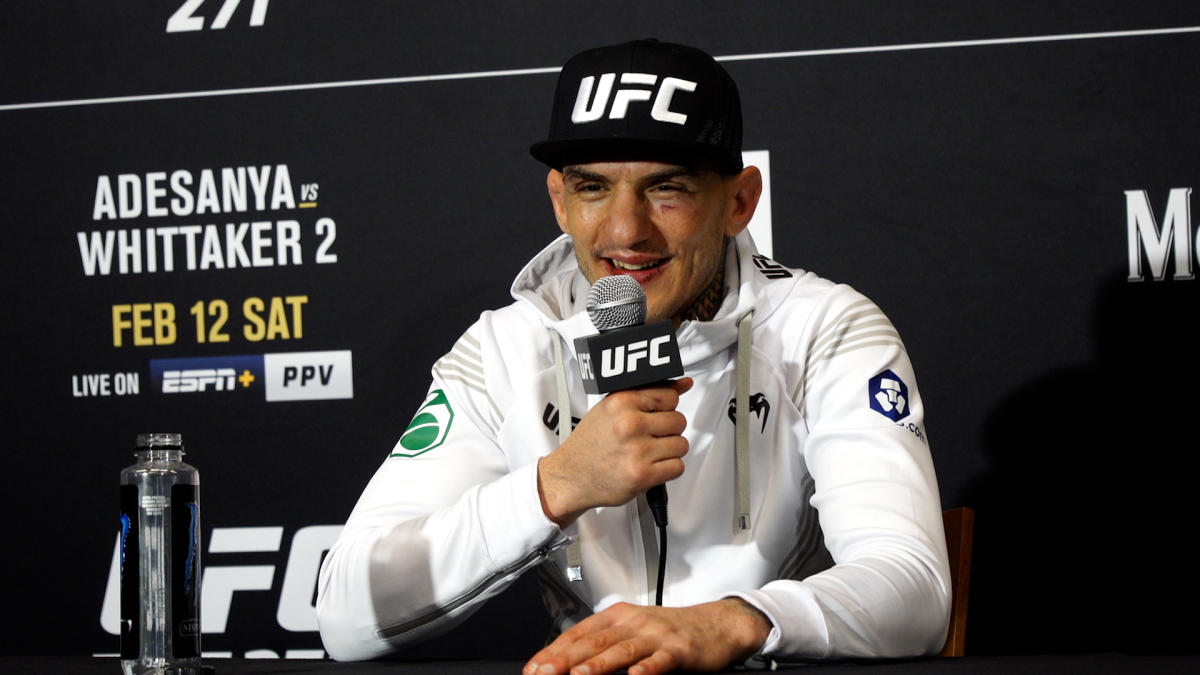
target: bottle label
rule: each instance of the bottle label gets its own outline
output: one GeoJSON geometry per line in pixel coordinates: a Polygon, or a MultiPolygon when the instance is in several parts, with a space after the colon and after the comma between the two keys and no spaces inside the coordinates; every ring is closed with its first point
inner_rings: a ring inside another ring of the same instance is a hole
{"type": "Polygon", "coordinates": [[[196,485],[175,484],[171,493],[173,539],[171,546],[173,575],[171,592],[173,596],[171,624],[175,632],[173,640],[175,656],[179,658],[199,657],[201,637],[200,612],[200,517],[196,485]]]}
{"type": "Polygon", "coordinates": [[[135,659],[139,656],[140,646],[137,639],[141,632],[141,614],[139,610],[139,551],[140,547],[138,521],[138,500],[137,487],[133,485],[122,485],[120,489],[120,630],[121,658],[126,660],[135,659]]]}
{"type": "MultiPolygon", "coordinates": [[[[169,500],[157,498],[170,504],[170,527],[166,542],[167,560],[166,580],[170,587],[167,592],[170,602],[166,624],[173,635],[168,642],[174,648],[168,658],[191,658],[200,656],[201,629],[200,616],[200,518],[197,490],[195,485],[177,484],[170,488],[169,500]]],[[[146,617],[140,606],[142,581],[140,567],[140,514],[145,506],[139,496],[137,485],[122,485],[120,493],[121,514],[120,521],[121,530],[120,551],[121,659],[139,659],[143,646],[139,643],[143,632],[142,623],[146,617]]]]}

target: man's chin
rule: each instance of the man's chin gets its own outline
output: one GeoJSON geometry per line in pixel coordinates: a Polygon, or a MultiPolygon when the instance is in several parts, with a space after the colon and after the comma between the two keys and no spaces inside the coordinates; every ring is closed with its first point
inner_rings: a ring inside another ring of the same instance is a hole
{"type": "Polygon", "coordinates": [[[653,303],[648,303],[647,315],[645,322],[647,324],[657,323],[657,322],[674,319],[674,312],[669,312],[661,308],[656,308],[653,303]]]}

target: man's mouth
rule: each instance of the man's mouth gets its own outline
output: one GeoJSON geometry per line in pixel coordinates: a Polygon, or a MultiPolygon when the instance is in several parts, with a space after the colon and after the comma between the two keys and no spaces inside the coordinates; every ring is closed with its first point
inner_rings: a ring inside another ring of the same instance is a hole
{"type": "Polygon", "coordinates": [[[626,271],[640,271],[654,268],[665,262],[665,258],[638,263],[632,263],[609,258],[609,261],[615,269],[626,271]]]}

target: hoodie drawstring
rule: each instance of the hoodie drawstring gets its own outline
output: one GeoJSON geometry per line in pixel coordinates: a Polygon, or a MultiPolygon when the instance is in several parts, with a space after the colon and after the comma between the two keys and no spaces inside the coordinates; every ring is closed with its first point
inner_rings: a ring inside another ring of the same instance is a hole
{"type": "MultiPolygon", "coordinates": [[[[548,328],[554,348],[555,362],[557,374],[558,406],[559,410],[557,430],[560,445],[565,443],[572,430],[571,408],[569,391],[566,376],[561,338],[554,329],[548,328]]],[[[566,550],[567,562],[567,574],[568,580],[573,582],[582,580],[582,562],[578,537],[571,537],[566,550]]]]}
{"type": "Polygon", "coordinates": [[[735,417],[735,530],[746,530],[750,529],[750,473],[749,450],[749,395],[751,368],[751,333],[754,310],[750,309],[737,320],[738,334],[738,348],[736,368],[735,417]]]}

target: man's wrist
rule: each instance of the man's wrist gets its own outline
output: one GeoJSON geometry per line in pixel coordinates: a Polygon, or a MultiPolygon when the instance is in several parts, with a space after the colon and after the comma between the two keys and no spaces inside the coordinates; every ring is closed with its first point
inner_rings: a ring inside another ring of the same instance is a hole
{"type": "Polygon", "coordinates": [[[770,635],[773,625],[767,615],[751,604],[739,597],[727,597],[721,601],[734,610],[734,616],[738,617],[736,624],[737,643],[742,649],[742,659],[748,658],[760,650],[770,635]]]}
{"type": "Polygon", "coordinates": [[[549,476],[553,471],[548,465],[552,460],[547,456],[539,459],[537,463],[537,487],[540,504],[544,515],[562,529],[566,528],[578,518],[579,513],[559,513],[556,507],[555,498],[559,496],[553,487],[553,481],[549,476]]]}

